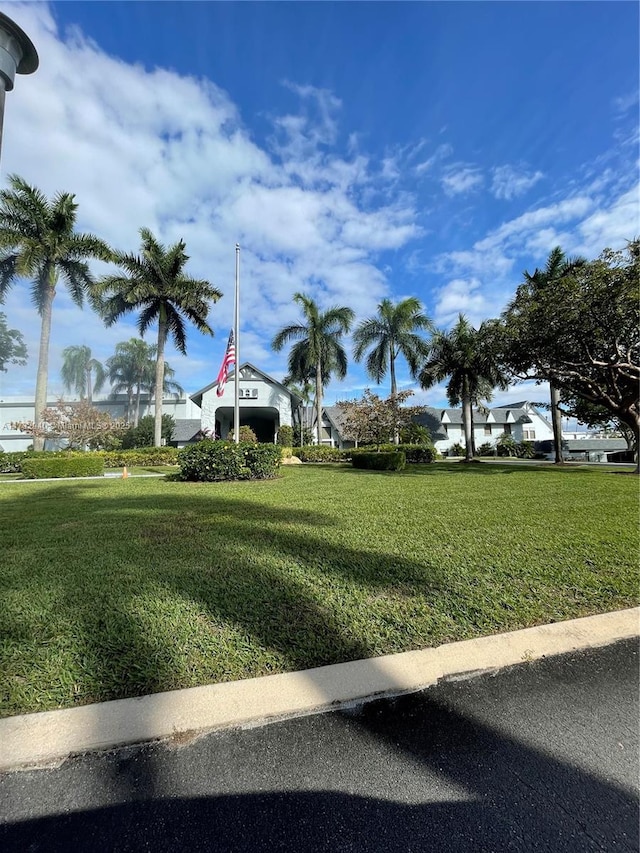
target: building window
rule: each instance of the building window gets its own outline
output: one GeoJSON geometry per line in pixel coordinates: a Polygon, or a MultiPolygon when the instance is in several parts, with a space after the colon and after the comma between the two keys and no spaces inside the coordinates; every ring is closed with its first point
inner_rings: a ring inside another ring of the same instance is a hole
{"type": "Polygon", "coordinates": [[[486,424],[484,427],[484,435],[486,436],[490,436],[492,435],[492,431],[491,424],[486,424]]]}
{"type": "Polygon", "coordinates": [[[504,433],[510,435],[512,431],[511,426],[511,424],[505,424],[504,427],[504,433]]]}
{"type": "Polygon", "coordinates": [[[523,429],[523,440],[531,440],[531,441],[535,440],[535,430],[531,429],[523,429]]]}

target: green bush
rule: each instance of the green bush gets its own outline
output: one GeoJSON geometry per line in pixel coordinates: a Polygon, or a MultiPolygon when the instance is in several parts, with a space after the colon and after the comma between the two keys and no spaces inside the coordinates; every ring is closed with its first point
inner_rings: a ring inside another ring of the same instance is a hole
{"type": "Polygon", "coordinates": [[[483,457],[490,457],[495,455],[495,448],[493,444],[489,442],[487,442],[480,445],[477,451],[478,456],[483,457]]]}
{"type": "MultiPolygon", "coordinates": [[[[146,415],[140,419],[138,426],[129,428],[122,436],[122,448],[126,449],[146,447],[154,446],[155,419],[153,415],[146,415]]],[[[162,418],[161,437],[165,440],[167,444],[171,441],[175,426],[175,421],[173,417],[169,415],[163,414],[162,418]]]]}
{"type": "Polygon", "coordinates": [[[309,445],[293,449],[293,455],[297,456],[303,462],[336,462],[344,460],[347,452],[340,449],[322,445],[309,445]]]}
{"type": "Polygon", "coordinates": [[[404,452],[400,451],[393,451],[391,452],[360,452],[352,454],[352,463],[353,467],[361,469],[392,471],[399,471],[404,469],[406,464],[406,457],[404,452]]]}
{"type": "Polygon", "coordinates": [[[142,447],[128,450],[98,451],[93,454],[103,459],[106,468],[120,468],[124,466],[148,466],[177,465],[179,450],[175,447],[142,447]]]}
{"type": "Polygon", "coordinates": [[[285,447],[291,447],[293,444],[293,429],[291,426],[284,424],[286,425],[281,425],[278,431],[278,437],[277,441],[278,445],[285,447]]]}
{"type": "Polygon", "coordinates": [[[250,479],[268,479],[275,476],[281,460],[281,449],[273,443],[248,443],[243,449],[245,460],[245,465],[250,472],[250,479]]]}
{"type": "Polygon", "coordinates": [[[433,444],[430,432],[427,428],[419,424],[413,422],[408,424],[400,430],[400,440],[402,444],[433,444]]]}
{"type": "Polygon", "coordinates": [[[40,451],[26,450],[28,451],[0,452],[0,473],[20,473],[23,460],[30,459],[64,459],[80,457],[84,458],[88,455],[81,451],[66,450],[50,451],[40,451]]]}
{"type": "Polygon", "coordinates": [[[517,444],[516,453],[519,458],[524,458],[531,459],[535,457],[535,452],[534,443],[530,441],[523,441],[517,444]]]}
{"type": "Polygon", "coordinates": [[[240,443],[246,442],[255,444],[257,441],[257,437],[255,433],[251,427],[247,425],[241,425],[239,429],[239,439],[240,443]]]}
{"type": "Polygon", "coordinates": [[[228,480],[255,479],[264,479],[274,477],[280,464],[280,448],[273,444],[255,444],[251,442],[242,442],[238,444],[226,441],[203,440],[179,451],[178,458],[179,472],[177,476],[179,480],[208,482],[228,480]]]}
{"type": "Polygon", "coordinates": [[[496,443],[497,452],[499,457],[515,457],[518,455],[517,451],[518,445],[513,436],[507,433],[503,433],[496,443]]]}
{"type": "MultiPolygon", "coordinates": [[[[397,445],[391,444],[385,444],[379,446],[379,452],[389,453],[398,452],[402,452],[405,454],[406,462],[410,464],[417,464],[430,463],[434,462],[437,456],[437,452],[433,446],[428,444],[401,444],[397,445]]],[[[378,452],[376,448],[372,447],[365,447],[350,450],[351,456],[363,453],[378,452]]]]}
{"type": "Polygon", "coordinates": [[[447,451],[447,456],[454,457],[465,456],[465,449],[459,442],[455,442],[447,451]]]}
{"type": "Polygon", "coordinates": [[[79,454],[73,457],[61,458],[30,458],[22,461],[21,466],[23,476],[28,479],[59,478],[93,476],[101,476],[104,471],[104,462],[94,454],[79,454]]]}
{"type": "Polygon", "coordinates": [[[290,459],[293,454],[293,448],[290,446],[281,446],[280,449],[281,455],[281,459],[290,459]]]}

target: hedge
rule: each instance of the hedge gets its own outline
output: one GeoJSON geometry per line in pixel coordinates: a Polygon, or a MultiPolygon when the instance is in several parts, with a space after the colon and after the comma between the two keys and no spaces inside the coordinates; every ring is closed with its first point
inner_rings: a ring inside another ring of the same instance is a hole
{"type": "Polygon", "coordinates": [[[23,476],[28,479],[60,478],[92,476],[101,476],[104,472],[104,461],[91,454],[78,454],[77,456],[64,458],[30,458],[22,461],[21,466],[23,476]]]}
{"type": "Polygon", "coordinates": [[[343,451],[337,448],[320,445],[308,445],[306,446],[292,449],[293,455],[299,458],[303,462],[334,462],[345,461],[351,451],[343,451]]]}
{"type": "Polygon", "coordinates": [[[391,453],[396,452],[402,452],[405,454],[406,462],[412,464],[425,464],[434,462],[437,457],[437,452],[433,446],[426,444],[401,444],[397,445],[391,444],[380,445],[379,450],[372,447],[368,447],[353,449],[348,452],[353,456],[364,453],[379,452],[391,453]]]}
{"type": "Polygon", "coordinates": [[[391,452],[362,452],[354,453],[352,457],[352,464],[354,468],[374,470],[391,471],[399,471],[404,469],[406,464],[406,457],[404,452],[400,451],[395,451],[391,452]]]}
{"type": "Polygon", "coordinates": [[[125,450],[107,451],[96,451],[93,455],[103,459],[106,468],[120,468],[124,466],[152,466],[173,465],[177,464],[179,451],[176,447],[143,447],[125,450]]]}
{"type": "Polygon", "coordinates": [[[176,476],[178,480],[208,482],[230,480],[265,479],[274,477],[280,464],[280,448],[273,444],[235,443],[226,441],[203,440],[179,451],[178,458],[179,471],[176,476]]]}
{"type": "Polygon", "coordinates": [[[64,458],[64,459],[80,457],[84,457],[88,455],[80,451],[63,450],[57,451],[31,451],[0,452],[0,473],[4,474],[9,473],[20,473],[23,460],[43,458],[43,459],[64,458]]]}

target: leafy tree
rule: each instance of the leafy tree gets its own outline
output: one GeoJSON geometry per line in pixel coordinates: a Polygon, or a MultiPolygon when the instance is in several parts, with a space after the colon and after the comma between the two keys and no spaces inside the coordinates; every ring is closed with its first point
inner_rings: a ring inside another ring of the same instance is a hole
{"type": "Polygon", "coordinates": [[[112,438],[121,436],[126,427],[123,423],[113,419],[110,414],[92,407],[85,399],[79,402],[69,403],[60,400],[56,406],[44,409],[39,424],[32,421],[11,423],[11,427],[33,436],[35,441],[38,437],[44,443],[45,438],[54,439],[66,438],[70,449],[83,449],[89,446],[93,448],[101,447],[112,438]]]}
{"type": "Polygon", "coordinates": [[[175,427],[175,421],[173,417],[163,413],[161,425],[161,440],[159,445],[155,441],[155,416],[148,415],[141,418],[137,426],[129,428],[123,435],[122,444],[123,449],[153,446],[160,446],[163,439],[167,445],[172,439],[175,427]]]}
{"type": "MultiPolygon", "coordinates": [[[[78,206],[71,193],[59,193],[50,201],[36,188],[29,185],[19,176],[13,175],[9,177],[9,187],[0,191],[0,300],[17,278],[31,278],[31,296],[41,318],[41,329],[35,400],[35,424],[39,425],[42,411],[46,408],[49,347],[53,304],[58,281],[61,276],[74,302],[80,307],[93,282],[87,260],[94,258],[109,260],[111,256],[110,248],[95,235],[74,233],[78,206]]],[[[43,439],[37,437],[34,442],[36,449],[42,449],[43,439]]]]}
{"type": "Polygon", "coordinates": [[[222,293],[207,281],[194,279],[184,274],[184,268],[188,260],[183,239],[166,249],[147,228],[141,228],[141,251],[139,255],[116,252],[113,259],[123,272],[103,277],[96,292],[106,324],[111,325],[130,311],[139,311],[138,328],[142,336],[153,323],[158,321],[155,380],[155,414],[154,445],[160,447],[162,434],[162,399],[165,376],[165,343],[170,334],[179,353],[186,355],[186,340],[185,319],[189,320],[201,333],[214,334],[207,322],[211,302],[217,302],[222,293]]]}
{"type": "Polygon", "coordinates": [[[344,435],[359,444],[375,444],[379,450],[380,444],[385,444],[401,430],[409,426],[415,417],[424,411],[425,406],[404,406],[405,401],[413,395],[413,391],[402,391],[383,400],[367,388],[360,400],[337,402],[337,407],[341,410],[344,420],[344,435]]]}
{"type": "Polygon", "coordinates": [[[397,392],[396,369],[396,360],[401,355],[406,359],[412,377],[416,378],[418,369],[429,353],[429,345],[417,332],[422,331],[433,331],[433,326],[429,319],[423,312],[421,302],[416,297],[409,297],[394,305],[389,299],[384,299],[378,306],[378,314],[361,322],[354,332],[354,357],[359,363],[369,349],[366,361],[367,373],[377,384],[381,384],[388,371],[391,379],[390,393],[393,397],[397,392]]]}
{"type": "Polygon", "coordinates": [[[328,383],[333,373],[342,380],[347,374],[347,355],[340,341],[341,337],[349,331],[355,314],[349,307],[333,307],[322,313],[313,299],[301,293],[296,293],[293,298],[302,307],[304,322],[287,326],[278,332],[272,342],[273,350],[280,351],[289,341],[295,341],[289,354],[288,363],[289,375],[296,381],[301,377],[315,376],[316,435],[318,445],[322,445],[322,403],[323,389],[328,383]]]}
{"type": "Polygon", "coordinates": [[[437,331],[432,335],[430,356],[420,372],[419,379],[422,388],[427,389],[440,382],[449,379],[446,390],[448,400],[453,407],[461,403],[465,438],[465,461],[470,462],[473,458],[472,405],[481,399],[490,399],[492,389],[497,387],[507,388],[506,376],[497,363],[485,323],[476,331],[461,313],[456,324],[449,332],[437,331]]]}
{"type": "Polygon", "coordinates": [[[7,364],[14,364],[24,366],[27,362],[27,351],[22,334],[17,330],[8,328],[6,317],[4,313],[0,312],[0,372],[7,372],[7,364]]]}
{"type": "Polygon", "coordinates": [[[78,393],[81,400],[86,399],[91,406],[93,392],[99,392],[103,386],[106,379],[106,373],[103,366],[97,359],[93,358],[90,347],[83,345],[73,345],[62,349],[63,364],[61,370],[61,375],[66,391],[78,393]]]}
{"type": "MultiPolygon", "coordinates": [[[[524,271],[525,285],[540,299],[544,299],[546,291],[553,287],[562,279],[573,274],[580,266],[584,265],[585,260],[581,258],[572,260],[567,258],[560,247],[555,247],[549,255],[544,269],[536,269],[533,274],[524,271]]],[[[562,432],[560,406],[560,391],[555,382],[550,381],[550,409],[554,436],[555,464],[564,464],[562,452],[562,432]]]]}
{"type": "Polygon", "coordinates": [[[526,281],[519,286],[497,329],[504,363],[519,378],[549,381],[570,397],[579,397],[605,409],[627,426],[632,433],[637,453],[640,430],[640,407],[638,397],[640,373],[640,241],[636,238],[622,251],[605,250],[596,260],[578,265],[567,274],[554,278],[552,287],[540,287],[537,281],[526,281]]]}

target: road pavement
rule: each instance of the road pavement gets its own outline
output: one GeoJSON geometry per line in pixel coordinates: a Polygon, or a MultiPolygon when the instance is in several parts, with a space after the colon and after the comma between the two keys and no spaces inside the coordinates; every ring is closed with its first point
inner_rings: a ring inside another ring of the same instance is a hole
{"type": "Polygon", "coordinates": [[[198,739],[128,748],[68,760],[60,768],[0,774],[0,849],[4,851],[295,851],[542,851],[638,851],[638,641],[634,640],[512,667],[494,674],[441,683],[417,694],[373,702],[357,708],[202,736],[198,739]]]}

